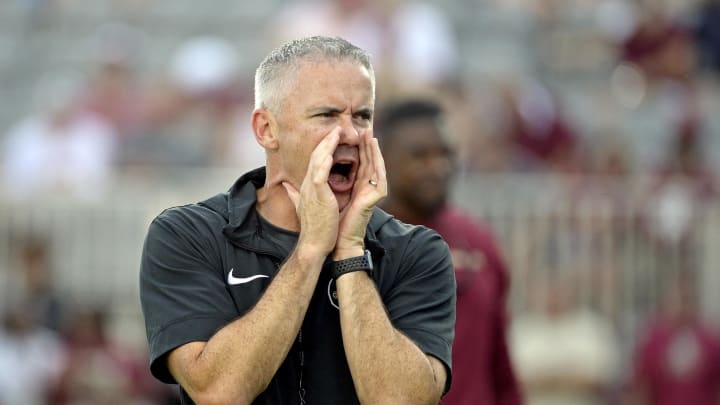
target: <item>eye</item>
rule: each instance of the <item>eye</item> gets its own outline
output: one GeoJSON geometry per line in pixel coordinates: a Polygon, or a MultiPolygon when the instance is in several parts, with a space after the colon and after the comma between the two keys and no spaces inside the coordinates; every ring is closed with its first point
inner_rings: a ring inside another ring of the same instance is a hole
{"type": "Polygon", "coordinates": [[[368,112],[360,112],[355,115],[355,117],[360,119],[363,120],[368,121],[372,119],[372,113],[368,112]]]}

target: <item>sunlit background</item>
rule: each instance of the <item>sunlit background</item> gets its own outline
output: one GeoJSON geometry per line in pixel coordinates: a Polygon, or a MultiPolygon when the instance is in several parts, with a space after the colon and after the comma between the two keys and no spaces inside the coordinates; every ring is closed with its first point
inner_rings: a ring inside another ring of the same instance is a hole
{"type": "MultiPolygon", "coordinates": [[[[512,272],[510,341],[516,368],[530,400],[543,391],[543,377],[585,372],[595,404],[630,403],[640,343],[657,317],[688,318],[712,328],[720,325],[720,209],[717,184],[720,156],[720,2],[712,0],[431,0],[424,2],[393,0],[284,1],[0,0],[0,311],[4,320],[0,334],[0,404],[174,404],[174,394],[152,380],[146,366],[144,331],[139,307],[137,279],[141,247],[148,222],[165,207],[193,202],[226,190],[243,171],[261,165],[265,156],[250,134],[253,70],[268,51],[289,38],[318,33],[341,35],[372,53],[378,76],[378,103],[406,94],[436,95],[446,107],[460,162],[454,201],[493,226],[512,272]]],[[[678,373],[704,360],[692,339],[678,343],[673,356],[678,373]]]]}

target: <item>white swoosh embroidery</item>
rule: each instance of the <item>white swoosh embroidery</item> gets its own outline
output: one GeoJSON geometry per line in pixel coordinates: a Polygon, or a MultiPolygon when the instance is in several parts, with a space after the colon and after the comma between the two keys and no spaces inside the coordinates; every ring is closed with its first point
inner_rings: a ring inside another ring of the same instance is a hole
{"type": "Polygon", "coordinates": [[[233,267],[228,274],[227,281],[229,285],[233,285],[244,284],[260,278],[267,278],[270,276],[266,275],[256,275],[248,277],[237,277],[233,276],[233,273],[234,269],[233,267]]]}

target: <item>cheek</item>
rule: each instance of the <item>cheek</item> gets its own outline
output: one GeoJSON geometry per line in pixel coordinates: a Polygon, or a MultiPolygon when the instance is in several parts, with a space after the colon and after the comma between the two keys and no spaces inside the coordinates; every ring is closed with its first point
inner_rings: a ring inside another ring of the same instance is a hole
{"type": "Polygon", "coordinates": [[[405,159],[401,167],[401,170],[406,178],[421,177],[423,172],[427,169],[422,162],[416,159],[405,159]]]}
{"type": "Polygon", "coordinates": [[[312,154],[322,137],[310,132],[296,132],[290,136],[286,137],[280,149],[284,167],[290,172],[294,173],[299,179],[303,177],[306,170],[312,154]]]}
{"type": "Polygon", "coordinates": [[[408,187],[412,188],[414,184],[419,179],[420,175],[413,162],[409,161],[397,162],[400,163],[388,169],[388,172],[394,180],[395,183],[401,183],[397,186],[408,187]]]}

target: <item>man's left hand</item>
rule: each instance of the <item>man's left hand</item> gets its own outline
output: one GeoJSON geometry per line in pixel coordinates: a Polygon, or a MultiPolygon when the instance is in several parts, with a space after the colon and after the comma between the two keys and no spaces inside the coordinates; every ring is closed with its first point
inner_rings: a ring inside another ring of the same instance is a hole
{"type": "Polygon", "coordinates": [[[372,129],[369,129],[360,134],[359,154],[360,162],[357,175],[350,203],[340,212],[340,221],[337,242],[332,256],[336,260],[362,255],[364,248],[364,239],[367,225],[372,214],[373,209],[387,194],[387,182],[384,162],[377,139],[373,137],[372,129]]]}

